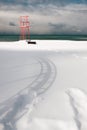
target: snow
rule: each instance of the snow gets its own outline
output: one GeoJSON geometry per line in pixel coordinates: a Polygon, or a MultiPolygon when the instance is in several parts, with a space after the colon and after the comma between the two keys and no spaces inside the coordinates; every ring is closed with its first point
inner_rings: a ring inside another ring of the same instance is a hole
{"type": "Polygon", "coordinates": [[[0,49],[7,50],[7,49],[10,50],[17,50],[15,51],[19,50],[17,51],[22,50],[34,50],[45,51],[43,50],[47,51],[45,50],[49,51],[47,50],[51,51],[56,50],[54,51],[59,50],[59,51],[63,50],[70,51],[77,50],[81,51],[79,50],[87,50],[87,41],[77,41],[63,40],[35,40],[37,44],[32,44],[34,45],[28,44],[27,43],[25,40],[19,40],[21,41],[13,42],[2,42],[2,44],[0,44],[0,49]]]}
{"type": "Polygon", "coordinates": [[[27,44],[27,41],[7,42],[0,42],[0,130],[86,130],[87,128],[87,71],[87,41],[72,41],[66,40],[68,41],[62,40],[35,40],[37,44],[35,45],[27,44]]]}
{"type": "Polygon", "coordinates": [[[73,108],[75,114],[74,117],[76,121],[77,126],[79,130],[81,129],[82,130],[86,130],[87,128],[87,122],[86,124],[87,120],[87,111],[86,113],[87,109],[87,96],[84,91],[83,91],[80,89],[74,89],[76,88],[72,89],[74,88],[70,89],[68,92],[68,96],[69,94],[71,104],[73,108]]]}

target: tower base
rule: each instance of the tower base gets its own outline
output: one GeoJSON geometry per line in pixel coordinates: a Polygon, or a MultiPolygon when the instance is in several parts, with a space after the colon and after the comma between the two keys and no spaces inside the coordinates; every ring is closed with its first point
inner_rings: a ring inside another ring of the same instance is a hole
{"type": "Polygon", "coordinates": [[[36,44],[36,42],[34,41],[27,41],[28,44],[36,44]]]}

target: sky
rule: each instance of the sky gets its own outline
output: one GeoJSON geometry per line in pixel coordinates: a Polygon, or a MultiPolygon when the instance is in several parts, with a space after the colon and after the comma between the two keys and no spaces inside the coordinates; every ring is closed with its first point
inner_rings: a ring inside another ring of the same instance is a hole
{"type": "Polygon", "coordinates": [[[21,16],[25,15],[29,16],[30,26],[30,33],[33,34],[87,34],[87,0],[0,0],[0,34],[3,33],[12,33],[10,34],[20,33],[19,22],[20,15],[21,16]]]}

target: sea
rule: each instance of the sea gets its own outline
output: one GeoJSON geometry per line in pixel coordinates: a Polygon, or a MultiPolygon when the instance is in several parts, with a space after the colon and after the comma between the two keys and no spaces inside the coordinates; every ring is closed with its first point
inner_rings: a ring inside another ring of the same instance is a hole
{"type": "MultiPolygon", "coordinates": [[[[87,41],[87,35],[30,35],[30,40],[74,40],[77,41],[75,40],[80,41],[87,41]]],[[[7,34],[3,34],[3,36],[1,33],[0,37],[0,41],[16,41],[21,40],[19,35],[15,35],[11,34],[13,35],[9,34],[11,35],[7,34]]],[[[27,37],[26,35],[26,39],[29,39],[27,37]]]]}

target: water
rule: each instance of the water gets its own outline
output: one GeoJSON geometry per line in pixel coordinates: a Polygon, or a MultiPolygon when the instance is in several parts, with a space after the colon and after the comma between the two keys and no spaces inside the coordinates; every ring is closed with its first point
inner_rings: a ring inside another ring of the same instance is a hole
{"type": "MultiPolygon", "coordinates": [[[[81,40],[79,41],[84,40],[86,41],[87,39],[87,35],[31,35],[30,37],[31,41],[33,39],[48,40],[81,40]]],[[[20,36],[18,35],[0,35],[0,41],[16,41],[20,40],[20,36]]]]}

